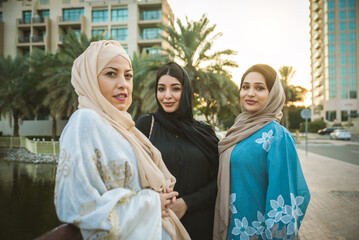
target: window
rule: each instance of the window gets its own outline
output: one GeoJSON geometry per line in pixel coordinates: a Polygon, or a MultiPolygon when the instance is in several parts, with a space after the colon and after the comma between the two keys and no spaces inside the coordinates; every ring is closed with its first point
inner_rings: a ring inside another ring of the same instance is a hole
{"type": "Polygon", "coordinates": [[[128,19],[128,9],[126,8],[115,8],[117,9],[112,9],[111,12],[111,21],[127,21],[128,19]]]}
{"type": "Polygon", "coordinates": [[[341,121],[348,121],[348,111],[341,111],[341,121]]]}
{"type": "Polygon", "coordinates": [[[336,111],[327,111],[326,114],[327,120],[330,121],[334,121],[336,118],[336,111]]]}
{"type": "Polygon", "coordinates": [[[64,9],[63,12],[63,21],[68,22],[68,21],[70,22],[79,21],[80,19],[80,15],[84,15],[84,10],[83,8],[79,8],[77,9],[64,9]]]}
{"type": "Polygon", "coordinates": [[[123,45],[123,47],[126,52],[127,54],[128,52],[128,46],[127,45],[123,45]]]}
{"type": "Polygon", "coordinates": [[[328,4],[327,7],[328,5],[328,10],[333,9],[334,9],[335,5],[335,4],[334,0],[328,0],[328,4]]]}
{"type": "Polygon", "coordinates": [[[157,48],[149,47],[146,47],[142,48],[141,54],[144,50],[147,54],[157,54],[161,53],[161,49],[157,48]]]}
{"type": "Polygon", "coordinates": [[[334,89],[330,89],[329,92],[329,98],[336,98],[336,90],[334,89]]]}
{"type": "Polygon", "coordinates": [[[355,8],[355,1],[357,0],[348,0],[348,8],[355,8]]]}
{"type": "Polygon", "coordinates": [[[349,44],[349,53],[356,53],[356,45],[354,44],[349,44]]]}
{"type": "Polygon", "coordinates": [[[346,44],[342,44],[339,46],[340,54],[346,54],[347,52],[347,48],[346,44]]]}
{"type": "Polygon", "coordinates": [[[140,20],[159,20],[161,17],[161,9],[145,9],[147,10],[142,10],[140,16],[140,20]]]}
{"type": "Polygon", "coordinates": [[[335,41],[335,35],[333,34],[328,34],[328,43],[334,43],[335,41]]]}
{"type": "Polygon", "coordinates": [[[331,54],[335,54],[335,45],[328,45],[328,53],[331,54]]]}
{"type": "Polygon", "coordinates": [[[356,63],[356,56],[354,55],[349,55],[349,64],[351,65],[355,65],[356,63]]]}
{"type": "Polygon", "coordinates": [[[39,0],[37,1],[41,4],[39,5],[47,5],[48,4],[48,0],[39,0]]]}
{"type": "Polygon", "coordinates": [[[339,42],[346,42],[347,41],[347,37],[346,33],[340,33],[339,36],[339,42]]]}
{"type": "Polygon", "coordinates": [[[157,28],[144,28],[146,29],[142,29],[141,34],[141,38],[142,40],[151,39],[158,39],[160,34],[161,34],[161,29],[157,28]]]}
{"type": "Polygon", "coordinates": [[[350,117],[353,118],[357,118],[358,114],[356,110],[351,110],[350,113],[350,117]]]}
{"type": "Polygon", "coordinates": [[[343,11],[339,11],[339,20],[346,20],[346,11],[345,10],[343,11]]]}
{"type": "Polygon", "coordinates": [[[348,30],[351,31],[355,31],[355,21],[349,21],[348,24],[348,30]]]}
{"type": "Polygon", "coordinates": [[[92,22],[104,22],[108,21],[108,10],[106,9],[102,9],[98,10],[93,10],[92,13],[92,22]]]}
{"type": "Polygon", "coordinates": [[[329,65],[335,65],[335,56],[329,56],[328,59],[329,65]]]}
{"type": "Polygon", "coordinates": [[[102,36],[104,39],[108,39],[108,32],[106,28],[93,28],[92,31],[92,37],[98,36],[102,36]]]}
{"type": "Polygon", "coordinates": [[[335,88],[336,86],[336,84],[335,77],[330,77],[329,80],[329,87],[331,88],[335,88]]]}
{"type": "Polygon", "coordinates": [[[356,88],[356,78],[349,78],[349,87],[352,88],[356,88]]]}
{"type": "Polygon", "coordinates": [[[348,13],[348,19],[355,19],[355,11],[353,10],[349,10],[348,13]]]}
{"type": "Polygon", "coordinates": [[[340,56],[340,65],[346,65],[347,63],[347,58],[345,54],[344,56],[340,56]]]}
{"type": "Polygon", "coordinates": [[[348,97],[348,93],[347,89],[343,89],[340,91],[341,95],[341,99],[347,99],[348,97]]]}
{"type": "Polygon", "coordinates": [[[329,67],[329,77],[335,77],[336,73],[335,68],[333,67],[329,67]]]}
{"type": "Polygon", "coordinates": [[[357,97],[357,91],[355,90],[349,90],[349,95],[350,99],[356,99],[357,97]]]}
{"type": "Polygon", "coordinates": [[[349,68],[349,76],[356,76],[356,67],[354,66],[350,67],[349,68]]]}
{"type": "Polygon", "coordinates": [[[2,21],[2,12],[0,12],[0,21],[2,21]]]}
{"type": "Polygon", "coordinates": [[[348,34],[348,41],[351,42],[355,42],[356,39],[355,32],[351,32],[349,33],[348,34]]]}
{"type": "Polygon", "coordinates": [[[45,17],[49,18],[50,16],[50,11],[48,10],[42,10],[44,11],[40,11],[39,14],[41,17],[41,18],[45,18],[45,17]]]}
{"type": "Polygon", "coordinates": [[[333,22],[329,23],[328,24],[328,32],[334,32],[335,30],[335,23],[333,22]]]}
{"type": "Polygon", "coordinates": [[[347,68],[345,67],[341,67],[340,70],[340,76],[344,77],[347,76],[347,68]]]}
{"type": "Polygon", "coordinates": [[[24,11],[23,14],[23,23],[27,24],[31,23],[31,15],[32,17],[31,11],[24,11]]]}
{"type": "Polygon", "coordinates": [[[341,9],[345,9],[346,7],[346,0],[339,0],[339,8],[341,9]]]}
{"type": "Polygon", "coordinates": [[[334,11],[329,11],[328,14],[328,21],[334,21],[335,19],[335,15],[334,11]]]}
{"type": "Polygon", "coordinates": [[[346,88],[347,86],[347,79],[345,78],[341,78],[340,81],[340,85],[342,88],[346,88]]]}
{"type": "Polygon", "coordinates": [[[115,40],[127,40],[128,38],[128,30],[126,26],[126,28],[120,27],[122,28],[112,28],[111,33],[111,38],[115,40]]]}
{"type": "Polygon", "coordinates": [[[346,22],[340,22],[339,25],[339,31],[346,31],[347,30],[346,27],[346,22]]]}

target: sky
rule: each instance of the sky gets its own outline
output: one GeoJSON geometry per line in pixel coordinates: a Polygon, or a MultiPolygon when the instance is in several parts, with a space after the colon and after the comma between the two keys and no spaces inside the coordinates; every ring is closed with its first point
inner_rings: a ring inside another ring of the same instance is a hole
{"type": "Polygon", "coordinates": [[[310,62],[310,47],[309,4],[309,0],[168,0],[175,17],[181,19],[184,23],[186,15],[189,20],[198,21],[204,13],[210,21],[210,26],[216,24],[215,33],[222,32],[223,36],[214,44],[214,50],[232,49],[238,52],[238,54],[230,58],[238,63],[239,68],[232,70],[233,80],[238,84],[243,73],[251,66],[258,63],[264,63],[273,67],[276,71],[283,66],[292,66],[296,72],[290,84],[303,86],[309,90],[311,89],[310,62]]]}

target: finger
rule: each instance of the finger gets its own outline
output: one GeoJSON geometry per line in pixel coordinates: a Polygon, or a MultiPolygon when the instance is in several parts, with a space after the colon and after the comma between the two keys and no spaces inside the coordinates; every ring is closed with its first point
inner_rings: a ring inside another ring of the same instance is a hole
{"type": "Polygon", "coordinates": [[[173,192],[173,188],[167,188],[167,193],[173,192]]]}

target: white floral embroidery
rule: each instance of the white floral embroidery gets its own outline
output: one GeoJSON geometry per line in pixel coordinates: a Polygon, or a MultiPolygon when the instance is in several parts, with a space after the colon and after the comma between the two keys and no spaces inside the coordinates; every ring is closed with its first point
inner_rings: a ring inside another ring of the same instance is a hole
{"type": "Polygon", "coordinates": [[[251,235],[252,237],[255,233],[255,229],[252,227],[248,226],[248,222],[246,218],[244,216],[241,222],[239,219],[234,219],[235,225],[235,226],[232,230],[232,234],[235,235],[240,235],[240,240],[248,240],[251,235]]]}
{"type": "Polygon", "coordinates": [[[230,196],[230,202],[229,207],[231,211],[233,214],[237,213],[236,207],[235,207],[234,203],[236,199],[236,193],[232,193],[230,196]]]}
{"type": "Polygon", "coordinates": [[[270,239],[272,238],[272,235],[270,230],[273,226],[274,225],[274,221],[273,219],[269,219],[265,220],[265,218],[263,214],[258,211],[257,212],[257,217],[258,221],[254,221],[253,220],[252,225],[256,230],[256,235],[261,235],[263,239],[267,239],[265,238],[265,234],[267,238],[270,239]]]}
{"type": "Polygon", "coordinates": [[[295,197],[293,193],[290,193],[291,199],[291,203],[293,208],[294,214],[294,216],[298,217],[303,215],[303,214],[300,208],[299,209],[299,205],[301,205],[304,201],[304,197],[300,196],[295,197]]]}
{"type": "MultiPolygon", "coordinates": [[[[270,205],[273,209],[267,213],[269,218],[265,219],[265,215],[258,211],[257,212],[257,221],[253,221],[252,224],[253,227],[248,226],[248,221],[245,216],[241,221],[235,218],[234,221],[235,226],[232,230],[232,234],[240,237],[240,240],[248,240],[252,235],[260,236],[264,239],[269,239],[278,238],[288,239],[284,236],[289,236],[288,240],[297,237],[298,227],[298,217],[303,216],[303,213],[299,207],[304,201],[304,197],[300,196],[295,197],[293,193],[290,193],[291,199],[291,205],[286,205],[283,198],[280,194],[276,200],[270,200],[270,205]],[[285,225],[282,229],[278,229],[281,221],[285,225]]],[[[230,208],[233,213],[233,210],[237,211],[234,205],[236,198],[236,194],[232,193],[230,196],[230,208]]]]}
{"type": "Polygon", "coordinates": [[[273,209],[268,214],[268,216],[272,218],[274,217],[275,222],[277,222],[281,220],[282,216],[285,212],[284,204],[284,200],[282,196],[280,194],[277,199],[277,201],[273,200],[270,200],[270,204],[273,209]]]}
{"type": "Polygon", "coordinates": [[[267,133],[268,132],[263,132],[262,134],[262,138],[259,138],[255,140],[256,143],[261,144],[262,144],[262,148],[267,152],[269,151],[271,143],[272,143],[274,137],[273,135],[273,131],[271,130],[267,133]]]}

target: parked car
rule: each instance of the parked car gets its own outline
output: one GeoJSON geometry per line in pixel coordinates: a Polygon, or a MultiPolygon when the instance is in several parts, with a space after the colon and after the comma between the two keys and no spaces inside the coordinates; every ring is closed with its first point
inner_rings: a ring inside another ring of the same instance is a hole
{"type": "Polygon", "coordinates": [[[351,134],[346,130],[342,129],[338,129],[336,130],[331,133],[330,134],[330,138],[333,139],[337,139],[350,140],[351,138],[351,134]]]}
{"type": "Polygon", "coordinates": [[[331,128],[326,128],[318,130],[318,134],[323,135],[328,135],[333,132],[333,131],[337,129],[338,128],[335,127],[331,128]]]}

